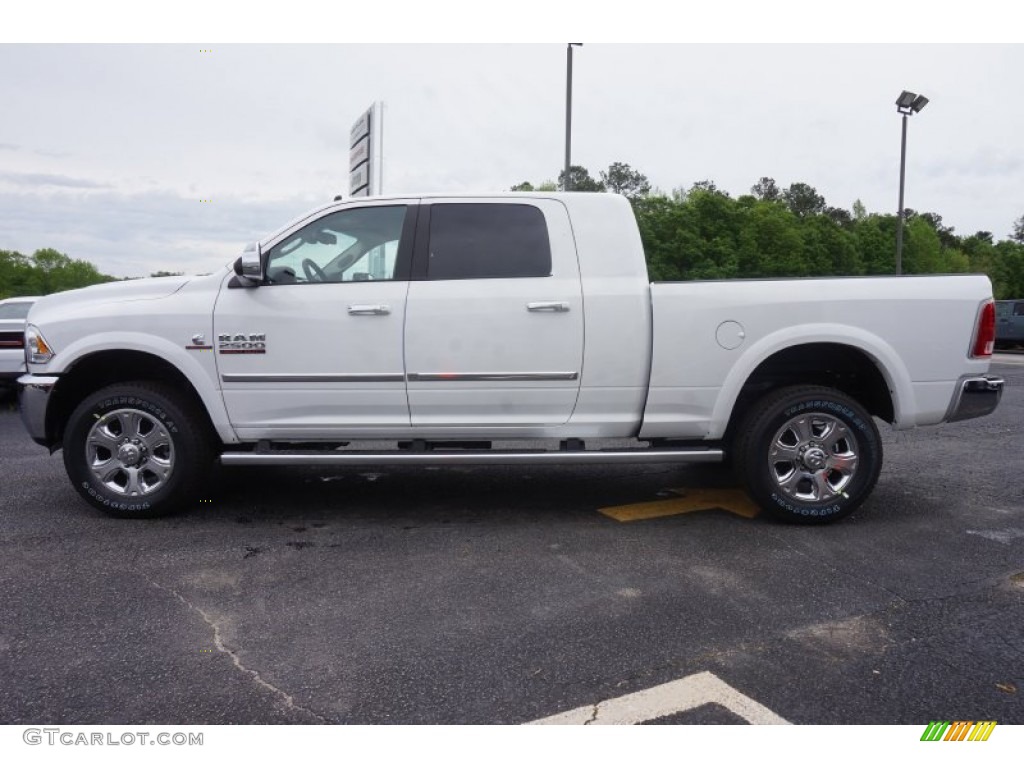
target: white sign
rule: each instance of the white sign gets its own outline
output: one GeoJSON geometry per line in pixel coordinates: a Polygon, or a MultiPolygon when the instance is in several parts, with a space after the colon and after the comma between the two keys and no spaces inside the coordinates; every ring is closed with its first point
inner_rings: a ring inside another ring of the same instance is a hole
{"type": "Polygon", "coordinates": [[[371,110],[362,115],[354,124],[351,129],[350,134],[349,146],[352,147],[362,138],[369,135],[370,131],[370,122],[371,110]]]}
{"type": "Polygon", "coordinates": [[[359,165],[370,160],[370,137],[366,136],[350,149],[350,171],[354,171],[359,165]]]}
{"type": "MultiPolygon", "coordinates": [[[[362,190],[368,187],[370,182],[369,169],[369,165],[366,162],[350,173],[350,194],[355,195],[357,190],[362,190]]],[[[368,191],[363,191],[362,194],[368,194],[368,191]]]]}
{"type": "Polygon", "coordinates": [[[350,130],[349,142],[350,152],[349,157],[350,195],[355,196],[376,195],[382,193],[382,115],[383,111],[381,103],[375,103],[355,121],[350,130]]]}

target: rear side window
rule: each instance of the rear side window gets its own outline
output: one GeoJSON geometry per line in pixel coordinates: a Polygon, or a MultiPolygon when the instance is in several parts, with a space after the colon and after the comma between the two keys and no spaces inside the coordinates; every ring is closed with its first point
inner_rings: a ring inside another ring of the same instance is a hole
{"type": "Polygon", "coordinates": [[[518,204],[447,204],[436,204],[431,207],[429,249],[427,280],[544,277],[551,276],[551,254],[549,237],[543,213],[534,206],[518,204]]]}
{"type": "Polygon", "coordinates": [[[1014,312],[1015,316],[1024,316],[1024,302],[1017,302],[1014,307],[1014,312]]]}

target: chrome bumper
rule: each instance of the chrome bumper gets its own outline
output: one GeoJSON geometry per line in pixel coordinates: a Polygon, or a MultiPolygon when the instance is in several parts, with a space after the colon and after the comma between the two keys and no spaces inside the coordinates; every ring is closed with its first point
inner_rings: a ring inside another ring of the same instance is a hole
{"type": "Polygon", "coordinates": [[[981,377],[966,377],[959,382],[950,405],[946,421],[952,422],[985,416],[993,412],[999,403],[1004,387],[1004,381],[1001,377],[987,376],[981,377]]]}
{"type": "Polygon", "coordinates": [[[58,380],[56,376],[38,376],[27,374],[18,379],[19,389],[19,402],[21,418],[29,434],[35,442],[48,448],[50,447],[46,430],[46,417],[48,402],[54,387],[58,380]]]}

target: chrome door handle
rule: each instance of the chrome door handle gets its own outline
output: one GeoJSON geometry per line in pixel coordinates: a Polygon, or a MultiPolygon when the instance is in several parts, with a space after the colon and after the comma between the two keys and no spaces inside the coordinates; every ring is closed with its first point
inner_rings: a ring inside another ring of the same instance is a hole
{"type": "Polygon", "coordinates": [[[539,312],[543,311],[558,312],[568,312],[571,306],[566,302],[531,302],[526,305],[527,310],[531,312],[539,312]]]}
{"type": "Polygon", "coordinates": [[[353,315],[389,315],[391,310],[388,305],[379,304],[377,305],[350,305],[348,308],[348,314],[353,315]]]}

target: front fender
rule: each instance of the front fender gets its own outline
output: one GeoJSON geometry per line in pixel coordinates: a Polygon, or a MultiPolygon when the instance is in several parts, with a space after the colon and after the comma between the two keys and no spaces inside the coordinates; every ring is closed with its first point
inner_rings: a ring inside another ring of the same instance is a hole
{"type": "Polygon", "coordinates": [[[46,368],[44,375],[58,375],[69,371],[93,354],[121,350],[145,353],[158,357],[178,370],[192,385],[200,397],[213,425],[222,441],[232,443],[239,441],[231,426],[219,388],[213,348],[187,350],[162,337],[146,333],[125,331],[112,331],[92,334],[71,341],[46,368]]]}

